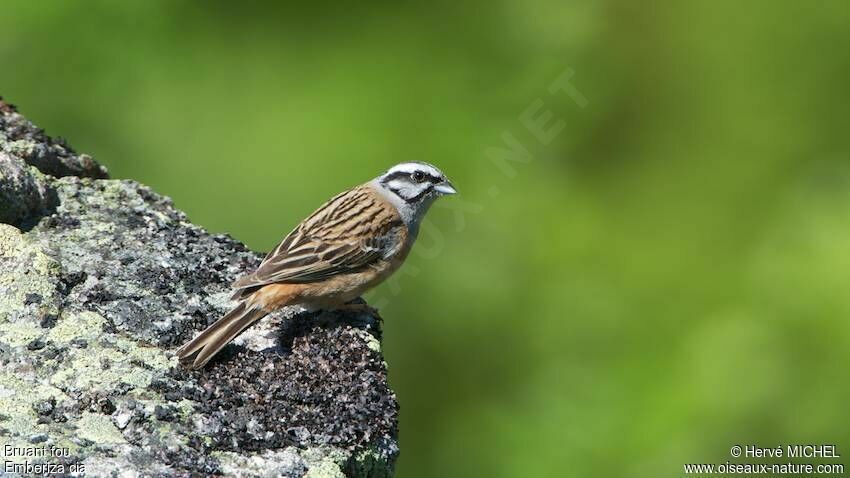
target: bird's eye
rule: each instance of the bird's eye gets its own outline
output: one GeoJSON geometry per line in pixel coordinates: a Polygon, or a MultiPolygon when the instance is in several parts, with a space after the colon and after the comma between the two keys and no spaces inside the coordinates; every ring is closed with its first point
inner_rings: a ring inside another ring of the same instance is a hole
{"type": "Polygon", "coordinates": [[[416,182],[420,182],[419,183],[423,182],[426,178],[426,176],[423,172],[419,171],[415,171],[411,174],[411,178],[416,182]]]}

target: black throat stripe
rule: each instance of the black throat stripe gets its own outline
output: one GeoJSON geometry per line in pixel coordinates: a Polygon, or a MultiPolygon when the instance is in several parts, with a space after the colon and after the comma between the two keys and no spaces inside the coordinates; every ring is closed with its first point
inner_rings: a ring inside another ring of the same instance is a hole
{"type": "Polygon", "coordinates": [[[430,185],[423,190],[423,191],[412,198],[408,199],[404,199],[409,204],[413,203],[418,202],[427,194],[434,188],[430,185]]]}

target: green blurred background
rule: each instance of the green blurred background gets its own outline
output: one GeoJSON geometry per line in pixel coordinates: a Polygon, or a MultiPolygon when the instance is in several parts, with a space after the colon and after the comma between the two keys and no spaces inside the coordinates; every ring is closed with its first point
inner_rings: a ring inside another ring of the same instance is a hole
{"type": "Polygon", "coordinates": [[[354,3],[301,6],[228,2],[3,2],[0,32],[0,93],[39,125],[104,163],[115,177],[136,179],[171,197],[195,222],[266,251],[318,204],[344,188],[369,179],[396,162],[421,159],[441,166],[462,193],[431,211],[428,228],[401,274],[367,296],[385,316],[385,354],[401,407],[399,477],[681,476],[683,462],[726,462],[733,444],[832,443],[850,457],[850,322],[850,91],[850,5],[846,2],[676,2],[498,0],[494,2],[354,3]],[[519,119],[538,100],[565,128],[550,144],[542,144],[519,119]],[[534,158],[507,175],[486,153],[510,133],[534,158]],[[568,68],[586,106],[547,88],[568,68]]]}

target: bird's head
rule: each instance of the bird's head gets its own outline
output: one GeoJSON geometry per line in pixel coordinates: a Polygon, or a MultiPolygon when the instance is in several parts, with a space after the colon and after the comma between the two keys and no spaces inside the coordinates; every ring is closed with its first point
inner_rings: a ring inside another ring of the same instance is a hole
{"type": "Polygon", "coordinates": [[[381,192],[396,206],[405,222],[418,224],[434,200],[441,196],[456,194],[457,191],[442,171],[430,164],[422,162],[405,162],[394,166],[373,181],[373,185],[381,192]]]}

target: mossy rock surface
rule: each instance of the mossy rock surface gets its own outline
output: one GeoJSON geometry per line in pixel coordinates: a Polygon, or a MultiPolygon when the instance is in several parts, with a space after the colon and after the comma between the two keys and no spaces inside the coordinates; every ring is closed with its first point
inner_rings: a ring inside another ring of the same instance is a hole
{"type": "Polygon", "coordinates": [[[0,454],[9,447],[17,452],[2,461],[61,464],[85,466],[86,476],[336,476],[391,477],[397,453],[397,401],[387,382],[387,373],[380,347],[380,323],[371,315],[318,314],[287,310],[268,318],[237,340],[200,372],[187,372],[178,366],[172,351],[229,309],[229,283],[258,264],[262,256],[225,235],[212,235],[194,224],[166,198],[133,181],[107,179],[106,170],[88,156],[76,154],[65,142],[48,137],[0,98],[0,430],[0,454]],[[20,452],[41,447],[58,451],[63,456],[27,457],[20,452]]]}

